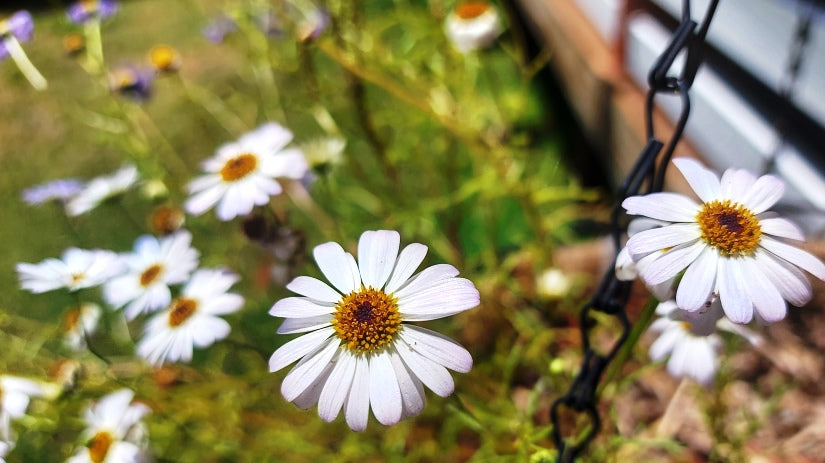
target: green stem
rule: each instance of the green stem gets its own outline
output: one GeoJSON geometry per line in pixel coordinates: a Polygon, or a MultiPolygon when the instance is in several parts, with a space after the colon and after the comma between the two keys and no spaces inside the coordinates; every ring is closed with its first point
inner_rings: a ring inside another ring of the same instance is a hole
{"type": "Polygon", "coordinates": [[[84,23],[83,27],[86,44],[86,50],[87,70],[94,75],[101,75],[104,69],[104,58],[102,46],[102,40],[100,26],[100,17],[93,17],[84,23]]]}
{"type": "Polygon", "coordinates": [[[659,302],[654,296],[650,296],[640,315],[628,337],[616,357],[615,357],[607,371],[597,394],[601,395],[601,391],[606,385],[611,383],[616,376],[621,370],[624,364],[630,356],[637,343],[652,321],[659,302]]]}
{"type": "Polygon", "coordinates": [[[3,45],[18,68],[34,89],[40,91],[45,90],[48,86],[47,81],[30,60],[18,41],[15,37],[10,34],[3,39],[3,45]]]}

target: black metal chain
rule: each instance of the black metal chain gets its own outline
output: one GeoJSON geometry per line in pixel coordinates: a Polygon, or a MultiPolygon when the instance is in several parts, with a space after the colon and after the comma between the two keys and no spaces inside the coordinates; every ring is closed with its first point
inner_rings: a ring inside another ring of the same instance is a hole
{"type": "MultiPolygon", "coordinates": [[[[649,193],[661,191],[667,167],[686,125],[690,110],[689,92],[702,61],[705,38],[719,0],[711,0],[700,25],[691,19],[690,0],[683,0],[681,21],[672,36],[669,44],[657,59],[648,75],[649,90],[647,94],[645,111],[647,143],[617,193],[617,200],[611,215],[612,237],[617,254],[620,247],[621,229],[619,222],[622,201],[626,198],[640,193],[645,182],[649,193]],[[656,137],[653,117],[655,97],[659,94],[675,94],[680,96],[682,104],[680,116],[669,139],[665,143],[656,137]],[[681,52],[685,52],[684,63],[678,77],[670,74],[674,62],[681,52]]],[[[601,419],[598,409],[597,389],[605,370],[627,340],[631,327],[626,310],[631,283],[618,280],[615,274],[615,267],[611,265],[592,298],[580,311],[583,358],[581,367],[568,391],[552,404],[550,415],[553,427],[552,437],[558,451],[557,462],[571,463],[584,451],[600,429],[601,419]],[[590,332],[598,323],[590,314],[594,311],[613,317],[619,325],[620,333],[607,353],[601,353],[591,347],[590,332]],[[572,435],[573,440],[569,441],[562,435],[560,413],[563,406],[581,417],[586,416],[590,422],[588,427],[572,435]]]]}

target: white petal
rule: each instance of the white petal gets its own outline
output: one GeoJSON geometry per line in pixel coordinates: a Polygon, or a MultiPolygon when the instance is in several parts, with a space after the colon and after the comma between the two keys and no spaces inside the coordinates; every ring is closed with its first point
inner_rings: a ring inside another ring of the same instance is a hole
{"type": "Polygon", "coordinates": [[[709,202],[719,198],[720,194],[720,184],[719,177],[712,171],[706,168],[695,160],[688,158],[675,158],[671,161],[679,170],[683,175],[693,190],[703,202],[709,202]]]}
{"type": "Polygon", "coordinates": [[[707,339],[690,337],[685,339],[682,343],[675,348],[667,365],[668,369],[672,376],[677,377],[682,377],[686,376],[694,379],[702,384],[706,385],[710,383],[715,375],[716,361],[716,357],[713,346],[707,339]]]}
{"type": "Polygon", "coordinates": [[[184,206],[185,211],[192,215],[200,215],[215,205],[223,196],[225,191],[225,187],[221,185],[203,191],[194,195],[185,201],[184,206]]]}
{"type": "Polygon", "coordinates": [[[769,323],[775,322],[783,319],[786,315],[787,307],[784,299],[776,287],[767,277],[763,271],[757,264],[756,259],[746,258],[741,258],[740,262],[744,277],[743,281],[756,311],[761,316],[763,320],[769,323]]]}
{"type": "Polygon", "coordinates": [[[346,349],[341,349],[329,378],[326,382],[320,395],[318,403],[318,413],[322,420],[330,422],[336,418],[350,392],[350,388],[352,384],[356,368],[356,358],[346,349]]]}
{"type": "Polygon", "coordinates": [[[323,370],[318,376],[318,377],[308,388],[292,401],[298,408],[306,410],[318,403],[322,390],[328,381],[329,376],[333,368],[333,364],[329,363],[323,370]]]}
{"type": "Polygon", "coordinates": [[[786,261],[782,259],[777,258],[768,252],[758,248],[755,254],[757,266],[763,270],[766,276],[770,279],[780,292],[785,300],[796,306],[801,306],[807,303],[812,297],[812,288],[807,276],[794,266],[786,261]]]}
{"type": "Polygon", "coordinates": [[[739,201],[748,209],[755,214],[761,213],[767,210],[775,204],[781,198],[784,193],[785,186],[783,181],[776,177],[771,175],[765,175],[758,178],[746,195],[739,201]]]}
{"type": "Polygon", "coordinates": [[[397,262],[390,278],[385,287],[385,292],[389,293],[393,293],[403,285],[413,274],[425,257],[428,249],[425,245],[418,243],[411,243],[403,249],[398,257],[397,262]]]}
{"type": "Polygon", "coordinates": [[[671,193],[654,193],[649,195],[639,196],[635,196],[627,198],[622,202],[622,206],[626,209],[628,214],[633,215],[643,215],[654,219],[663,220],[671,222],[694,222],[697,214],[700,210],[699,204],[687,197],[679,194],[671,193]]]}
{"type": "Polygon", "coordinates": [[[400,288],[394,292],[396,297],[401,298],[429,288],[441,281],[457,276],[459,272],[456,268],[448,264],[439,264],[426,268],[422,271],[410,279],[400,288]]]}
{"type": "Polygon", "coordinates": [[[751,321],[753,316],[753,306],[747,292],[743,278],[744,277],[740,263],[737,258],[718,258],[717,283],[721,303],[727,317],[734,323],[747,323],[751,321]]]}
{"type": "Polygon", "coordinates": [[[695,261],[689,265],[682,278],[677,289],[676,298],[677,305],[682,309],[691,312],[695,312],[704,307],[715,287],[716,277],[717,261],[719,257],[718,252],[709,247],[705,247],[695,261]]]}
{"type": "Polygon", "coordinates": [[[470,281],[462,278],[452,278],[442,282],[426,291],[420,291],[411,295],[398,298],[398,307],[404,321],[418,321],[429,320],[446,317],[476,307],[480,302],[479,292],[470,281]]]}
{"type": "Polygon", "coordinates": [[[304,297],[289,297],[280,300],[273,305],[269,312],[270,315],[286,318],[301,318],[318,316],[331,313],[335,310],[333,305],[322,305],[304,297]]]}
{"type": "MultiPolygon", "coordinates": [[[[674,347],[685,335],[679,327],[672,326],[666,330],[650,345],[649,354],[650,358],[654,361],[658,361],[664,358],[672,352],[674,347]]],[[[657,320],[657,322],[663,322],[660,324],[672,325],[673,321],[662,319],[657,320]]]]}
{"type": "Polygon", "coordinates": [[[651,263],[647,268],[643,269],[640,275],[645,282],[649,285],[657,285],[665,282],[673,278],[694,261],[706,246],[703,242],[697,240],[696,242],[690,245],[673,249],[665,253],[660,257],[651,263]]]}
{"type": "Polygon", "coordinates": [[[207,316],[197,320],[197,325],[191,330],[192,336],[193,345],[200,348],[206,347],[217,341],[225,338],[229,335],[231,328],[228,322],[221,318],[207,316]]]}
{"type": "Polygon", "coordinates": [[[398,380],[401,394],[404,411],[402,417],[414,416],[418,414],[423,410],[425,403],[425,395],[422,383],[416,378],[404,364],[395,347],[391,347],[387,350],[398,380]]]}
{"type": "Polygon", "coordinates": [[[359,288],[354,285],[347,254],[339,244],[334,242],[329,242],[316,246],[313,250],[313,255],[321,271],[335,288],[345,295],[359,288]]]}
{"type": "Polygon", "coordinates": [[[375,417],[381,424],[388,425],[396,424],[401,418],[403,410],[402,399],[394,368],[389,357],[385,352],[371,357],[369,361],[369,400],[375,417]]]}
{"type": "Polygon", "coordinates": [[[441,365],[436,363],[417,353],[413,347],[399,339],[396,344],[396,348],[404,363],[422,383],[432,390],[433,392],[442,397],[450,396],[454,389],[454,383],[447,369],[441,365]]]}
{"type": "Polygon", "coordinates": [[[756,180],[756,177],[745,169],[727,169],[723,174],[720,182],[721,186],[721,194],[720,199],[729,199],[734,202],[740,203],[749,193],[751,188],[756,180]]]}
{"type": "Polygon", "coordinates": [[[452,340],[434,331],[412,325],[404,325],[404,327],[398,334],[405,342],[422,355],[452,370],[464,373],[471,371],[473,363],[472,357],[468,351],[452,340]]]}
{"type": "Polygon", "coordinates": [[[316,381],[329,363],[332,358],[339,347],[339,339],[332,337],[305,356],[287,375],[284,379],[281,386],[281,392],[286,401],[292,401],[302,393],[312,384],[316,381]]]}
{"type": "Polygon", "coordinates": [[[689,224],[675,224],[659,228],[652,229],[640,232],[629,238],[626,247],[632,259],[637,260],[647,254],[687,243],[700,238],[701,234],[701,229],[696,223],[689,224]]]}
{"type": "Polygon", "coordinates": [[[333,316],[328,314],[318,316],[298,318],[286,318],[279,327],[277,331],[278,334],[289,334],[313,331],[330,325],[333,316]]]}
{"type": "Polygon", "coordinates": [[[275,351],[269,360],[269,366],[270,372],[275,372],[303,357],[324,343],[324,341],[334,334],[334,329],[331,327],[322,329],[298,337],[284,344],[275,351]]]}
{"type": "Polygon", "coordinates": [[[358,262],[363,285],[379,289],[383,287],[396,263],[400,241],[400,235],[395,231],[387,230],[365,231],[359,239],[358,250],[358,262]]]}
{"type": "Polygon", "coordinates": [[[764,236],[760,243],[762,247],[783,259],[807,271],[821,280],[825,280],[825,265],[818,258],[803,250],[764,236]]]}
{"type": "Polygon", "coordinates": [[[363,356],[356,356],[356,368],[351,389],[345,405],[345,416],[348,426],[355,431],[362,431],[366,429],[369,415],[369,400],[370,396],[369,375],[369,367],[367,357],[363,356]]]}
{"type": "Polygon", "coordinates": [[[759,222],[762,232],[770,235],[793,239],[799,241],[804,241],[804,235],[800,228],[790,221],[779,217],[770,217],[772,218],[761,219],[759,222]]]}
{"type": "Polygon", "coordinates": [[[306,276],[299,276],[292,280],[286,287],[289,290],[304,296],[320,301],[334,304],[340,301],[342,296],[328,285],[318,279],[306,276]]]}
{"type": "Polygon", "coordinates": [[[631,281],[638,277],[638,273],[635,262],[631,258],[629,253],[626,247],[621,249],[616,258],[614,266],[616,278],[622,281],[631,281]]]}

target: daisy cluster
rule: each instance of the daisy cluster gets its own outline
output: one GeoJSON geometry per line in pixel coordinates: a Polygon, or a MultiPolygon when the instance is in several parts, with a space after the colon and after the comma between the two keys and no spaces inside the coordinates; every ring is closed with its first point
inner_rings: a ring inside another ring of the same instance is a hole
{"type": "Polygon", "coordinates": [[[628,214],[644,216],[631,222],[626,246],[616,259],[616,276],[627,281],[639,277],[662,303],[656,311],[661,317],[651,325],[651,331],[661,333],[649,352],[656,361],[670,355],[667,370],[676,377],[687,376],[706,384],[713,379],[717,364],[716,354],[721,344],[715,330],[720,328],[739,333],[751,340],[757,339],[742,327],[753,320],[764,325],[782,320],[786,316],[788,302],[796,306],[804,305],[812,298],[812,287],[803,270],[825,281],[825,265],[816,257],[794,245],[805,240],[799,227],[769,210],[784,194],[784,182],[771,175],[755,176],[745,170],[729,169],[720,177],[694,160],[679,157],[673,161],[699,199],[668,192],[629,197],[622,204],[628,214]]]}

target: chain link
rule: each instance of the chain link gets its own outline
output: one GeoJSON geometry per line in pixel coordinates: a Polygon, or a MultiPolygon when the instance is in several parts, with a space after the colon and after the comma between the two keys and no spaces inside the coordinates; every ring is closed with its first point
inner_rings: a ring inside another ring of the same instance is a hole
{"type": "MultiPolygon", "coordinates": [[[[719,0],[711,0],[700,25],[691,19],[690,0],[683,0],[681,21],[672,36],[669,44],[657,59],[648,75],[649,90],[647,94],[645,109],[647,143],[617,193],[617,199],[611,214],[611,236],[617,253],[620,248],[622,229],[620,225],[621,203],[626,198],[640,193],[647,183],[646,194],[661,191],[667,167],[686,125],[690,111],[689,92],[702,61],[705,38],[719,0]],[[665,143],[656,136],[653,118],[655,97],[659,94],[677,94],[681,99],[681,111],[673,132],[665,143]],[[671,75],[671,68],[681,52],[685,52],[684,63],[678,76],[671,75]]],[[[605,370],[627,340],[631,327],[626,310],[631,282],[618,281],[612,264],[590,301],[581,309],[580,317],[583,357],[580,369],[567,392],[555,400],[550,410],[552,425],[552,438],[558,451],[557,462],[571,463],[583,452],[599,431],[601,419],[598,409],[597,389],[605,370]],[[607,353],[600,353],[591,346],[590,332],[599,322],[590,314],[595,310],[615,319],[620,331],[619,335],[607,353]],[[563,407],[589,420],[588,427],[574,434],[572,442],[562,435],[560,414],[563,407]]]]}

